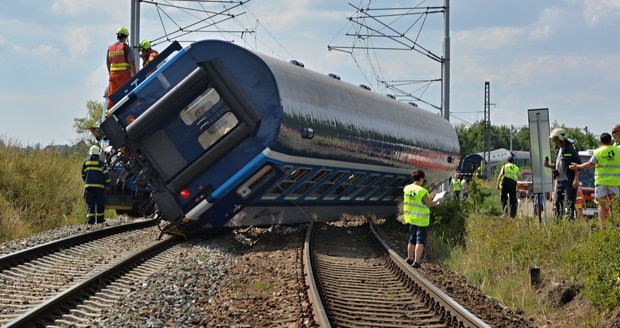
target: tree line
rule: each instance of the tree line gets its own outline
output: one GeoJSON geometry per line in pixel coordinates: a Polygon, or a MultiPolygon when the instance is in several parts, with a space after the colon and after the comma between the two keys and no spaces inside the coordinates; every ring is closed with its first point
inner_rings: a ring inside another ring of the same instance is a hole
{"type": "MultiPolygon", "coordinates": [[[[485,125],[483,121],[478,121],[473,124],[468,126],[462,124],[456,125],[455,129],[459,140],[461,158],[472,153],[476,153],[484,151],[484,129],[485,125]]],[[[570,139],[572,139],[577,150],[594,149],[598,147],[598,139],[589,131],[578,128],[569,127],[554,121],[550,129],[559,128],[563,128],[567,133],[570,139]]],[[[510,140],[511,130],[510,126],[502,125],[491,125],[489,141],[490,143],[490,150],[501,148],[510,149],[510,140]]],[[[512,129],[512,150],[530,151],[530,132],[528,126],[521,126],[512,129]]]]}

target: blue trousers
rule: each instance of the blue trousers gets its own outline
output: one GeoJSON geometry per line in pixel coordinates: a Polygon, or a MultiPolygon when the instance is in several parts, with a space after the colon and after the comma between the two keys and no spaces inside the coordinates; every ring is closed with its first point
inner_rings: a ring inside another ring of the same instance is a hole
{"type": "Polygon", "coordinates": [[[84,196],[87,206],[87,217],[86,222],[87,224],[102,223],[104,222],[105,200],[105,190],[102,188],[86,188],[84,196]]]}

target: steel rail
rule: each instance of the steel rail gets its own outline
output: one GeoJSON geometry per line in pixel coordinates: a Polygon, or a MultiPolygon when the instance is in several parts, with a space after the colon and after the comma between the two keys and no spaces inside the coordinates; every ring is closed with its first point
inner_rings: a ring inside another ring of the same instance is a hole
{"type": "Polygon", "coordinates": [[[409,265],[394,251],[386,243],[378,234],[374,228],[372,221],[368,220],[372,232],[376,239],[389,254],[391,260],[397,264],[399,268],[415,281],[416,281],[420,291],[426,294],[429,301],[433,303],[433,307],[447,314],[451,314],[450,322],[458,322],[458,325],[464,327],[490,328],[492,327],[474,315],[432,283],[416,271],[409,265]]]}
{"type": "Polygon", "coordinates": [[[94,240],[112,235],[128,231],[141,229],[156,225],[158,220],[147,220],[138,222],[120,225],[102,229],[60,239],[5,255],[0,257],[0,271],[22,264],[31,260],[45,255],[50,254],[62,249],[81,244],[94,240]]]}
{"type": "Polygon", "coordinates": [[[304,243],[303,260],[303,264],[307,287],[308,287],[307,292],[309,300],[312,306],[315,319],[321,328],[331,328],[331,325],[327,316],[327,314],[321,300],[320,294],[316,283],[314,271],[312,267],[311,254],[312,250],[311,243],[314,233],[314,222],[313,222],[308,226],[304,243]]]}
{"type": "Polygon", "coordinates": [[[60,317],[59,312],[67,313],[73,305],[88,297],[134,267],[144,262],[148,259],[182,241],[176,238],[169,238],[159,241],[150,247],[129,256],[118,263],[106,269],[87,278],[52,298],[42,303],[9,322],[4,327],[33,327],[41,324],[41,322],[50,321],[56,317],[60,317]]]}

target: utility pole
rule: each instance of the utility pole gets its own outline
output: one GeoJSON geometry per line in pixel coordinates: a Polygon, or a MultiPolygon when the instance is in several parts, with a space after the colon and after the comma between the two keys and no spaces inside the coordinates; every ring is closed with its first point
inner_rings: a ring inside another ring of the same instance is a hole
{"type": "Polygon", "coordinates": [[[490,109],[491,105],[490,98],[490,82],[486,81],[484,89],[484,108],[483,145],[484,156],[483,157],[486,163],[485,169],[486,169],[485,175],[488,179],[490,168],[490,130],[491,126],[490,119],[490,109]]]}
{"type": "Polygon", "coordinates": [[[510,149],[509,149],[511,153],[513,150],[513,126],[511,123],[510,128],[510,149]]]}
{"type": "Polygon", "coordinates": [[[136,66],[136,70],[139,70],[140,64],[139,50],[138,48],[139,44],[140,32],[140,0],[131,0],[130,7],[130,45],[133,50],[134,57],[134,61],[136,66]]]}
{"type": "Polygon", "coordinates": [[[449,0],[445,0],[444,3],[444,54],[442,64],[442,115],[445,120],[450,121],[450,46],[449,23],[449,0]]]}

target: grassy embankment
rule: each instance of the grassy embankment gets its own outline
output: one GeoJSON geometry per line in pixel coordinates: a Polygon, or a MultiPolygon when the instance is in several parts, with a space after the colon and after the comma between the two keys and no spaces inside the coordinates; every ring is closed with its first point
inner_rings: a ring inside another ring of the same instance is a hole
{"type": "MultiPolygon", "coordinates": [[[[540,225],[532,218],[519,216],[514,220],[499,217],[499,197],[492,185],[470,183],[470,200],[460,203],[451,202],[433,210],[434,224],[428,252],[440,258],[454,270],[461,273],[491,297],[514,309],[521,309],[526,316],[537,318],[539,323],[564,317],[569,326],[577,322],[584,326],[605,326],[605,316],[610,313],[616,313],[620,299],[620,229],[598,230],[595,220],[553,223],[551,219],[547,225],[540,225]],[[574,301],[562,306],[557,298],[547,297],[556,289],[573,284],[583,285],[574,301]],[[544,281],[538,286],[530,285],[530,267],[539,267],[544,281]],[[584,306],[570,306],[578,302],[584,306]]],[[[59,226],[84,223],[85,215],[80,170],[84,152],[28,149],[0,140],[0,242],[21,237],[59,226]]],[[[614,207],[620,210],[620,202],[614,207]]]]}
{"type": "Polygon", "coordinates": [[[0,242],[30,235],[42,231],[65,225],[83,223],[85,216],[85,206],[82,198],[83,184],[80,171],[83,157],[76,154],[61,154],[52,147],[42,150],[34,148],[25,148],[16,143],[0,140],[0,242]]]}
{"type": "MultiPolygon", "coordinates": [[[[600,231],[595,218],[573,221],[564,220],[557,223],[549,217],[546,224],[539,224],[537,220],[520,214],[514,220],[501,217],[499,195],[491,183],[474,184],[473,197],[461,204],[450,203],[437,208],[435,219],[442,223],[435,225],[430,252],[439,257],[450,267],[463,275],[486,294],[511,308],[522,310],[526,316],[536,318],[538,323],[561,322],[560,326],[572,326],[597,327],[608,326],[610,317],[615,317],[618,312],[620,301],[620,229],[614,228],[600,231]],[[542,283],[532,287],[530,273],[532,267],[540,268],[542,283]]],[[[615,208],[620,208],[620,201],[615,208]]]]}

